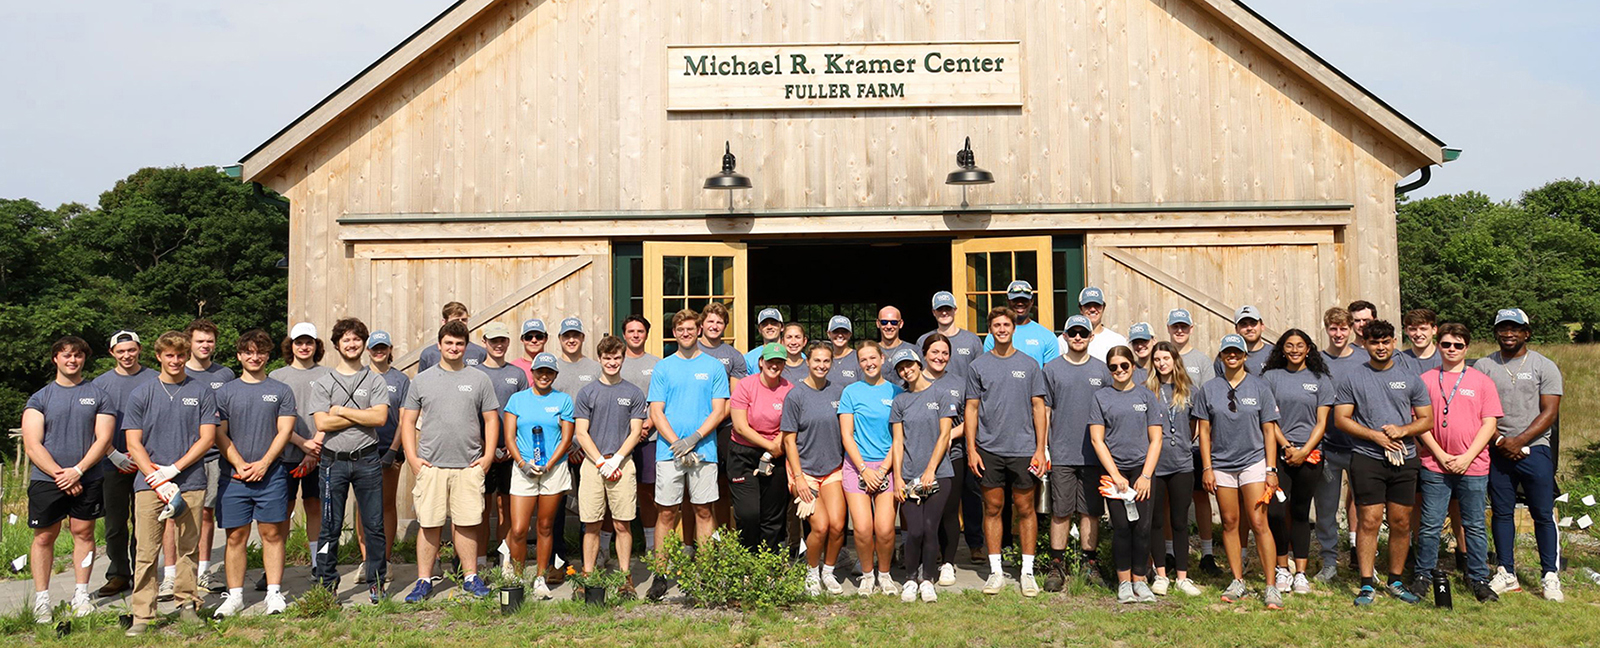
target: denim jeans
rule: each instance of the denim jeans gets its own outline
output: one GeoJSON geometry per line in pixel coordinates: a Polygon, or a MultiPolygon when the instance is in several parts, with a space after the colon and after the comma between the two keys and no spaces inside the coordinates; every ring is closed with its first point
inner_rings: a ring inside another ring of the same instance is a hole
{"type": "Polygon", "coordinates": [[[336,587],[338,582],[337,568],[340,537],[343,529],[347,498],[353,489],[361,517],[367,556],[365,567],[368,583],[381,583],[386,574],[386,554],[383,518],[383,475],[378,452],[352,461],[336,460],[331,453],[324,453],[320,463],[322,518],[318,550],[323,553],[318,557],[314,574],[315,582],[326,587],[336,587]]]}
{"type": "Polygon", "coordinates": [[[1487,582],[1490,576],[1487,561],[1488,538],[1484,515],[1488,481],[1488,475],[1473,476],[1438,473],[1424,468],[1420,473],[1422,493],[1421,510],[1421,526],[1416,553],[1415,573],[1419,578],[1428,579],[1437,565],[1441,534],[1452,497],[1458,499],[1462,518],[1461,523],[1466,537],[1467,575],[1471,582],[1487,582]]]}
{"type": "Polygon", "coordinates": [[[1521,460],[1507,459],[1491,451],[1491,466],[1489,476],[1489,497],[1492,504],[1494,540],[1498,563],[1509,571],[1514,571],[1514,555],[1515,525],[1514,512],[1517,486],[1521,486],[1534,527],[1542,573],[1558,572],[1559,560],[1558,528],[1554,515],[1554,498],[1556,494],[1555,470],[1549,446],[1529,447],[1530,454],[1521,460]]]}

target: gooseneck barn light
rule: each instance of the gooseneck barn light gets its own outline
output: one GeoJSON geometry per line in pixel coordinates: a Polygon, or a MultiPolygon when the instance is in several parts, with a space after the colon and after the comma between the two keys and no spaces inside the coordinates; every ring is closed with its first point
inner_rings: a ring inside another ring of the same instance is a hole
{"type": "Polygon", "coordinates": [[[970,137],[966,137],[963,149],[957,152],[956,157],[958,169],[948,174],[945,184],[962,186],[962,197],[961,208],[969,207],[967,196],[967,186],[972,185],[991,184],[995,181],[993,174],[976,166],[974,153],[970,143],[970,137]]]}
{"type": "Polygon", "coordinates": [[[748,189],[752,188],[752,182],[748,177],[735,172],[736,158],[731,152],[731,143],[725,141],[725,153],[722,159],[721,172],[707,178],[704,184],[704,189],[720,190],[728,192],[729,213],[734,213],[733,202],[733,190],[740,189],[748,189]]]}

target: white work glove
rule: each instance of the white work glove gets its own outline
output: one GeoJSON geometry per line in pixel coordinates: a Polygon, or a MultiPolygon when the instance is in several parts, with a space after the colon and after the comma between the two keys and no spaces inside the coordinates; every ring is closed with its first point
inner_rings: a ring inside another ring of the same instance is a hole
{"type": "Polygon", "coordinates": [[[137,466],[133,460],[124,453],[113,449],[109,453],[108,457],[118,471],[123,474],[131,474],[137,471],[137,466]]]}
{"type": "Polygon", "coordinates": [[[508,450],[502,447],[496,449],[494,456],[494,461],[504,461],[510,457],[508,450]]]}
{"type": "Polygon", "coordinates": [[[156,470],[145,477],[146,484],[153,488],[157,488],[169,482],[178,476],[180,471],[174,465],[167,465],[165,466],[158,466],[156,470]]]}
{"type": "Polygon", "coordinates": [[[619,466],[622,458],[621,455],[613,455],[612,457],[605,460],[598,467],[601,475],[608,480],[613,480],[619,477],[619,466]]]}
{"type": "Polygon", "coordinates": [[[155,492],[165,502],[170,502],[175,498],[180,497],[180,491],[179,486],[168,481],[154,488],[155,492]]]}

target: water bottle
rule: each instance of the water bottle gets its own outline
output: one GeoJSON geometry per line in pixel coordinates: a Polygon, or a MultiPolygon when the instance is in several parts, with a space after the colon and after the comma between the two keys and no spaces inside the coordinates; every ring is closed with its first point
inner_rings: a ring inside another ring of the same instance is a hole
{"type": "Polygon", "coordinates": [[[545,461],[544,454],[544,443],[542,426],[535,426],[531,429],[532,445],[525,458],[528,462],[537,467],[542,467],[545,461]]]}
{"type": "Polygon", "coordinates": [[[1450,583],[1446,574],[1441,570],[1436,570],[1433,572],[1432,583],[1434,601],[1436,608],[1442,608],[1453,609],[1453,603],[1450,583]]]}

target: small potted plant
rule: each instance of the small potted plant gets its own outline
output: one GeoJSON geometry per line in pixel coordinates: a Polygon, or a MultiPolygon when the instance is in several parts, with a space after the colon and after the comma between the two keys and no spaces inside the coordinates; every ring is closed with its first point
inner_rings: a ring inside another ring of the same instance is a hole
{"type": "Polygon", "coordinates": [[[567,569],[568,580],[574,584],[574,600],[581,600],[594,605],[605,605],[607,601],[607,591],[620,587],[623,581],[623,574],[617,570],[603,569],[588,573],[581,573],[573,567],[569,565],[567,569]]]}

